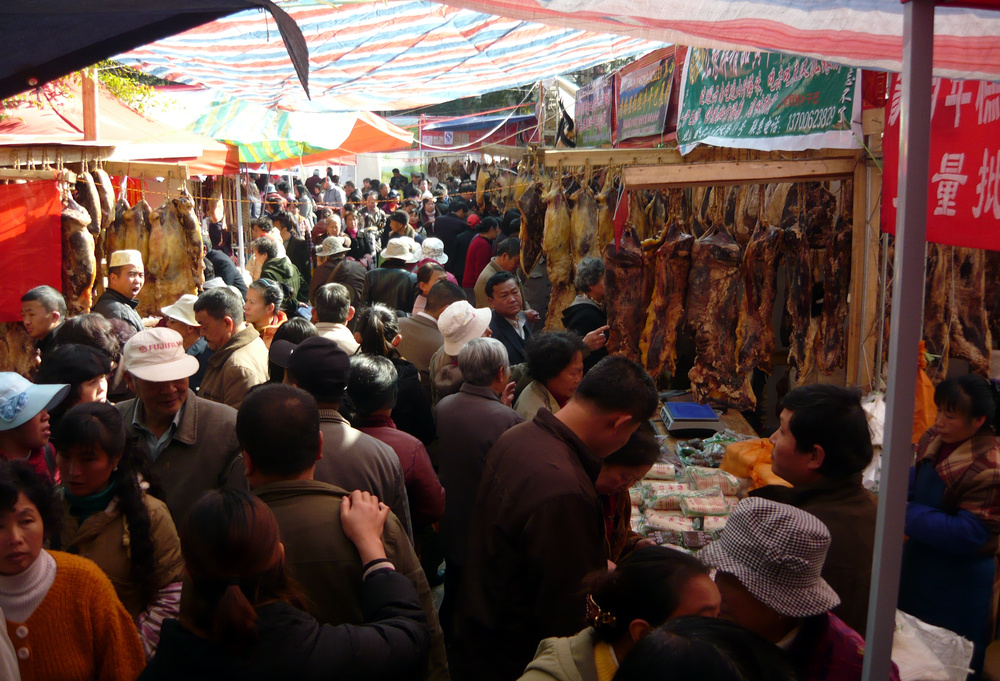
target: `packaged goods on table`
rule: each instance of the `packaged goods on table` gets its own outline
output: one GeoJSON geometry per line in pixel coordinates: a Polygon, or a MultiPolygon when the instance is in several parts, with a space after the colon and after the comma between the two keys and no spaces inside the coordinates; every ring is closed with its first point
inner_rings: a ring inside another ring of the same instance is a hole
{"type": "Polygon", "coordinates": [[[694,519],[685,517],[682,513],[675,511],[663,511],[655,509],[646,509],[643,515],[644,528],[647,532],[651,530],[672,531],[687,531],[695,529],[694,519]]]}
{"type": "Polygon", "coordinates": [[[660,480],[673,480],[676,476],[676,468],[674,464],[662,462],[653,463],[653,466],[647,474],[645,479],[660,480]]]}
{"type": "Polygon", "coordinates": [[[685,470],[685,481],[692,489],[701,490],[716,488],[720,489],[723,495],[732,496],[739,494],[741,490],[741,483],[740,479],[724,471],[714,468],[695,466],[688,466],[685,470]]]}
{"type": "Polygon", "coordinates": [[[727,516],[730,510],[720,489],[713,488],[704,490],[690,491],[680,501],[680,508],[685,517],[727,516]]]}
{"type": "Polygon", "coordinates": [[[686,466],[699,466],[715,468],[719,467],[724,457],[726,448],[733,443],[749,439],[749,437],[727,429],[708,438],[687,440],[678,442],[676,446],[676,454],[686,466]]]}

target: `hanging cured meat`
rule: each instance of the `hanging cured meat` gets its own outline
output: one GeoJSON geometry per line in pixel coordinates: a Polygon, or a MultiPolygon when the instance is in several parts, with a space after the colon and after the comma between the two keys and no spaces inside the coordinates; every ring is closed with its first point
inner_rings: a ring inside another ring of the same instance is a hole
{"type": "Polygon", "coordinates": [[[642,328],[649,302],[648,286],[644,254],[638,236],[631,227],[626,227],[622,235],[620,246],[610,243],[605,249],[605,298],[608,302],[608,320],[610,334],[607,346],[609,353],[621,355],[640,362],[639,344],[642,328]]]}
{"type": "Polygon", "coordinates": [[[837,220],[837,226],[828,239],[824,255],[823,284],[823,304],[819,322],[819,341],[816,354],[816,360],[819,371],[825,375],[831,375],[835,369],[845,366],[845,332],[848,313],[848,298],[850,286],[852,251],[852,230],[850,221],[842,218],[837,220]]]}
{"type": "Polygon", "coordinates": [[[115,221],[107,233],[106,250],[109,255],[115,251],[128,249],[140,251],[144,265],[148,263],[149,253],[150,216],[151,210],[149,204],[142,200],[135,206],[130,209],[124,199],[120,198],[116,205],[116,216],[115,221]]]}
{"type": "Polygon", "coordinates": [[[684,316],[691,259],[691,253],[694,237],[686,232],[682,204],[683,192],[675,189],[672,196],[671,217],[662,243],[651,256],[654,266],[654,280],[651,300],[640,340],[640,348],[642,361],[648,373],[655,379],[665,373],[673,375],[676,368],[677,351],[676,346],[677,338],[684,316]]]}
{"type": "Polygon", "coordinates": [[[966,359],[973,371],[985,376],[989,375],[989,361],[992,344],[984,305],[985,289],[985,258],[983,250],[967,248],[954,247],[952,251],[953,258],[953,308],[951,316],[951,327],[950,348],[952,356],[966,359]]]}
{"type": "Polygon", "coordinates": [[[693,243],[690,274],[686,305],[687,322],[694,336],[696,351],[694,365],[688,374],[694,394],[699,402],[711,401],[742,410],[752,409],[757,404],[747,376],[737,371],[736,330],[739,312],[739,293],[740,247],[722,224],[716,222],[710,230],[693,243]]]}
{"type": "MultiPolygon", "coordinates": [[[[746,247],[741,265],[741,275],[744,293],[737,330],[737,344],[739,351],[737,371],[746,374],[757,368],[769,373],[773,370],[771,356],[775,345],[773,315],[776,292],[777,263],[782,241],[782,231],[767,222],[766,215],[762,215],[746,247]]],[[[756,205],[758,213],[762,204],[761,196],[765,190],[763,185],[750,192],[759,196],[756,202],[750,202],[744,197],[744,204],[756,205]]]]}
{"type": "Polygon", "coordinates": [[[198,286],[204,283],[204,270],[201,233],[195,213],[193,199],[184,189],[179,197],[168,200],[150,215],[151,228],[148,247],[149,253],[146,263],[146,282],[139,296],[139,313],[144,316],[158,314],[161,308],[171,304],[183,295],[196,293],[198,286]]]}
{"type": "Polygon", "coordinates": [[[571,223],[573,239],[574,262],[578,262],[584,258],[599,256],[601,251],[598,241],[598,204],[591,187],[590,171],[588,167],[586,175],[578,190],[572,194],[571,199],[575,202],[571,214],[571,223]]]}
{"type": "Polygon", "coordinates": [[[791,332],[789,342],[788,363],[797,369],[799,378],[805,375],[805,368],[812,360],[806,356],[812,353],[812,346],[805,341],[811,318],[812,276],[808,242],[799,227],[795,226],[783,230],[783,252],[786,268],[786,311],[789,320],[791,332]]]}
{"type": "Polygon", "coordinates": [[[952,302],[951,297],[953,292],[952,279],[952,247],[934,243],[927,243],[927,250],[923,334],[926,352],[939,357],[927,364],[926,371],[929,378],[936,383],[943,379],[947,373],[948,361],[950,351],[952,302]]]}
{"type": "Polygon", "coordinates": [[[521,214],[520,236],[521,244],[521,266],[526,273],[530,273],[536,265],[542,253],[544,229],[545,225],[545,203],[543,199],[542,183],[536,180],[531,180],[518,201],[518,207],[521,214]]]}
{"type": "Polygon", "coordinates": [[[761,207],[763,196],[763,185],[742,185],[737,188],[737,197],[733,222],[735,226],[736,239],[744,248],[748,244],[760,221],[762,211],[761,207]]]}
{"type": "Polygon", "coordinates": [[[92,175],[88,172],[82,172],[77,177],[76,187],[77,197],[77,203],[87,212],[91,219],[88,228],[92,235],[99,235],[103,221],[103,216],[101,210],[101,201],[92,175]]]}
{"type": "Polygon", "coordinates": [[[598,257],[603,251],[603,247],[610,243],[614,237],[614,216],[617,206],[618,191],[616,187],[617,172],[610,167],[605,174],[603,188],[596,197],[598,209],[597,241],[599,246],[598,257]]]}
{"type": "Polygon", "coordinates": [[[0,371],[13,371],[31,380],[38,365],[38,352],[34,340],[28,333],[22,323],[0,323],[0,371]]]}
{"type": "Polygon", "coordinates": [[[62,261],[62,290],[67,306],[67,313],[71,316],[89,312],[92,304],[93,286],[96,273],[95,245],[93,236],[89,230],[91,218],[87,211],[70,197],[61,215],[63,256],[62,261]]]}
{"type": "Polygon", "coordinates": [[[632,190],[629,193],[629,219],[637,237],[641,241],[651,236],[655,236],[649,226],[649,220],[647,212],[648,203],[645,192],[632,190]]]}
{"type": "Polygon", "coordinates": [[[1000,281],[1000,252],[992,251],[985,251],[985,263],[986,281],[991,283],[987,288],[984,302],[989,323],[992,338],[1000,337],[1000,286],[995,284],[1000,281]]]}
{"type": "Polygon", "coordinates": [[[547,273],[551,284],[551,289],[545,327],[546,332],[564,330],[561,320],[561,313],[572,301],[575,295],[573,285],[573,237],[570,212],[561,180],[557,177],[552,180],[550,189],[544,198],[547,207],[544,216],[543,246],[546,256],[547,273]]]}
{"type": "MultiPolygon", "coordinates": [[[[105,251],[107,232],[114,222],[115,216],[115,205],[114,192],[110,177],[103,169],[96,169],[92,174],[100,204],[102,219],[100,232],[95,236],[95,255],[98,273],[100,272],[106,257],[105,251]]],[[[104,292],[104,276],[95,276],[94,298],[95,300],[104,292]]]]}

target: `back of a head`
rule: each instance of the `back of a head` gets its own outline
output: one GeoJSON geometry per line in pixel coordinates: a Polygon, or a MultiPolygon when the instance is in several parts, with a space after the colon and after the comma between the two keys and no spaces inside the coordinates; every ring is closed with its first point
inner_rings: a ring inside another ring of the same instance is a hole
{"type": "Polygon", "coordinates": [[[519,238],[513,236],[506,239],[499,244],[496,251],[496,256],[498,257],[505,256],[509,258],[513,258],[519,255],[521,250],[521,242],[519,238]]]}
{"type": "Polygon", "coordinates": [[[21,298],[21,302],[39,302],[47,313],[58,312],[61,318],[65,319],[67,315],[67,309],[65,299],[61,293],[51,286],[45,285],[41,285],[28,290],[21,298]]]}
{"type": "Polygon", "coordinates": [[[433,262],[428,262],[420,266],[417,271],[417,282],[425,284],[430,281],[435,272],[444,272],[445,270],[439,263],[433,262]]]}
{"type": "Polygon", "coordinates": [[[347,389],[348,400],[359,416],[365,416],[386,408],[391,408],[395,402],[398,384],[398,374],[392,362],[388,358],[381,356],[360,354],[350,357],[350,376],[347,389]]]}
{"type": "Polygon", "coordinates": [[[499,229],[499,222],[496,218],[490,217],[482,219],[476,227],[476,231],[481,234],[484,234],[494,229],[499,229]]]}
{"type": "Polygon", "coordinates": [[[318,405],[313,396],[302,390],[285,384],[265,384],[250,391],[242,403],[238,412],[236,426],[237,435],[242,448],[250,456],[255,468],[267,476],[293,477],[309,469],[316,461],[320,446],[318,405]]]}
{"type": "Polygon", "coordinates": [[[572,399],[583,402],[606,413],[624,412],[630,414],[634,420],[639,421],[650,418],[655,411],[658,403],[658,394],[654,383],[642,366],[632,360],[619,356],[609,356],[600,361],[585,374],[572,399]]]}
{"type": "Polygon", "coordinates": [[[359,352],[367,354],[393,358],[398,357],[398,352],[392,344],[393,339],[399,334],[398,320],[394,311],[384,304],[376,303],[365,308],[356,316],[355,329],[360,336],[359,352]]]}
{"type": "Polygon", "coordinates": [[[350,291],[340,283],[330,283],[322,286],[315,291],[315,308],[317,321],[324,323],[345,324],[348,320],[351,304],[351,298],[350,291]]]}
{"type": "Polygon", "coordinates": [[[461,300],[466,300],[467,298],[462,288],[456,284],[446,279],[441,279],[432,287],[428,294],[425,310],[428,314],[437,315],[450,305],[461,300]]]}
{"type": "Polygon", "coordinates": [[[656,433],[649,421],[643,421],[637,430],[633,432],[626,444],[603,460],[603,467],[616,466],[631,468],[643,466],[650,467],[658,460],[661,452],[659,444],[656,439],[656,433]]]}
{"type": "MultiPolygon", "coordinates": [[[[308,338],[319,336],[315,326],[309,320],[297,315],[289,319],[278,327],[273,336],[272,342],[284,340],[296,345],[308,338]]],[[[283,382],[285,369],[269,359],[268,365],[269,375],[269,383],[279,384],[283,382]]]]}
{"type": "Polygon", "coordinates": [[[983,378],[974,374],[966,374],[955,377],[947,378],[936,386],[934,400],[939,410],[945,410],[961,414],[970,419],[983,417],[985,426],[995,427],[997,412],[996,395],[990,383],[983,378]]]}
{"type": "Polygon", "coordinates": [[[677,609],[690,580],[696,576],[709,574],[709,568],[689,554],[662,546],[650,546],[637,549],[621,560],[615,570],[594,572],[584,580],[584,587],[599,610],[591,623],[600,639],[607,642],[616,642],[627,633],[632,620],[641,619],[655,627],[667,621],[677,609]]]}
{"type": "Polygon", "coordinates": [[[794,681],[796,677],[792,667],[781,650],[764,638],[733,623],[722,619],[692,616],[678,618],[651,632],[636,644],[622,662],[613,681],[643,681],[662,678],[695,679],[702,681],[794,681]]]}
{"type": "Polygon", "coordinates": [[[591,288],[599,282],[605,271],[605,267],[603,259],[598,257],[593,257],[584,259],[577,264],[574,285],[577,291],[584,293],[589,292],[591,288]]]}
{"type": "Polygon", "coordinates": [[[484,387],[489,386],[496,380],[502,368],[506,374],[509,370],[509,359],[505,346],[498,339],[481,337],[470,340],[463,346],[458,355],[458,363],[464,382],[474,386],[484,387]]]}
{"type": "Polygon", "coordinates": [[[244,322],[243,302],[239,294],[235,293],[227,287],[220,287],[207,290],[200,294],[194,305],[194,312],[204,311],[215,320],[222,320],[226,317],[230,317],[236,325],[244,322]]]}
{"type": "Polygon", "coordinates": [[[825,384],[812,384],[793,389],[782,399],[781,407],[792,412],[788,425],[799,451],[811,451],[816,444],[824,448],[824,461],[818,471],[823,476],[833,479],[844,479],[861,472],[872,461],[873,451],[867,418],[861,403],[861,392],[857,389],[825,384]]]}
{"type": "Polygon", "coordinates": [[[239,652],[257,642],[255,605],[275,600],[301,603],[285,575],[278,523],[273,513],[261,499],[246,491],[233,488],[206,492],[190,511],[180,531],[181,549],[191,586],[188,615],[195,626],[207,633],[212,641],[229,652],[239,652]]]}
{"type": "Polygon", "coordinates": [[[122,346],[115,334],[111,324],[108,319],[98,313],[88,313],[75,316],[68,319],[60,326],[56,334],[56,344],[78,344],[93,347],[105,354],[112,362],[117,362],[121,355],[122,346]]]}
{"type": "Polygon", "coordinates": [[[251,247],[256,254],[265,255],[268,260],[276,258],[278,254],[277,245],[275,241],[268,237],[260,237],[251,242],[251,247]]]}
{"type": "Polygon", "coordinates": [[[462,212],[466,212],[468,208],[466,202],[463,198],[459,197],[453,197],[449,203],[449,214],[456,214],[462,212]]]}
{"type": "Polygon", "coordinates": [[[259,218],[254,219],[251,223],[251,227],[255,227],[262,232],[267,233],[271,232],[274,228],[272,220],[268,217],[264,216],[259,218]]]}

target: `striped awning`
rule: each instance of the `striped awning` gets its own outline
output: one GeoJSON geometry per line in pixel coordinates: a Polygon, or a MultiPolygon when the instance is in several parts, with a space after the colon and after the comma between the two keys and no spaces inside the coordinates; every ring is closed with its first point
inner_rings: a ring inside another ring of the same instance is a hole
{"type": "Polygon", "coordinates": [[[522,85],[656,49],[661,43],[497,17],[491,14],[454,8],[422,0],[397,0],[335,4],[318,0],[296,0],[280,5],[295,19],[307,41],[311,66],[309,81],[312,101],[306,99],[271,16],[257,11],[241,12],[118,56],[119,60],[145,72],[181,83],[196,84],[270,107],[304,111],[385,111],[417,107],[522,85]]]}
{"type": "MultiPolygon", "coordinates": [[[[678,44],[727,49],[760,50],[797,54],[853,66],[900,72],[902,68],[903,2],[896,0],[681,0],[475,0],[443,0],[449,6],[496,14],[514,19],[678,44]]],[[[972,4],[979,8],[1000,9],[1000,0],[976,0],[964,3],[939,3],[934,22],[934,73],[938,76],[960,79],[1000,80],[1000,12],[953,6],[957,4],[972,4]]]]}

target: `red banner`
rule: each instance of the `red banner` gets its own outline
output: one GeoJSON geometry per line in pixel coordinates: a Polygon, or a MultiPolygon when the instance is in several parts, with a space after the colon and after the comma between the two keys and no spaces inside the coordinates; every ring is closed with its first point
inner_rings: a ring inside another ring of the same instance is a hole
{"type": "MultiPolygon", "coordinates": [[[[954,81],[946,79],[933,79],[927,223],[927,240],[943,244],[1000,251],[1000,84],[981,81],[954,81]]],[[[901,84],[899,76],[894,75],[891,80],[883,145],[884,158],[882,212],[882,229],[895,234],[897,214],[899,123],[901,104],[901,84]]]]}
{"type": "Polygon", "coordinates": [[[0,322],[21,322],[21,296],[28,290],[38,285],[47,284],[62,291],[61,199],[56,182],[37,181],[24,184],[0,185],[0,274],[0,322]]]}

